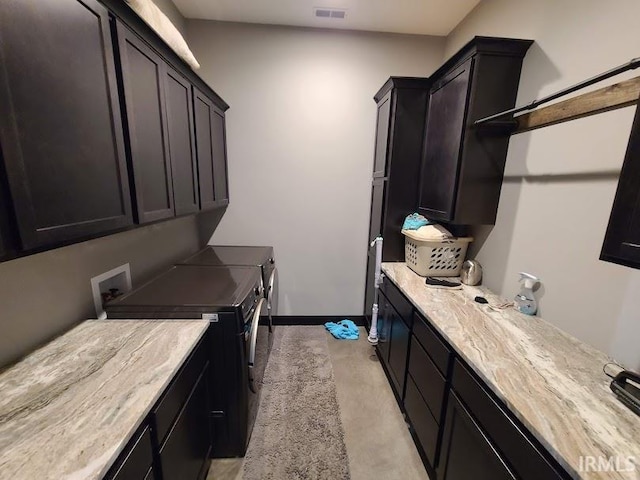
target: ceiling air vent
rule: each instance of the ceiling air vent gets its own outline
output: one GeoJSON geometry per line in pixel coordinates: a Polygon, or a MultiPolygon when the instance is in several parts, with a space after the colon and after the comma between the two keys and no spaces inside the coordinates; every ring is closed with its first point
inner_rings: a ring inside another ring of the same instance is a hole
{"type": "Polygon", "coordinates": [[[345,19],[346,15],[346,9],[325,8],[321,7],[315,7],[314,10],[314,16],[319,18],[336,19],[345,19]]]}

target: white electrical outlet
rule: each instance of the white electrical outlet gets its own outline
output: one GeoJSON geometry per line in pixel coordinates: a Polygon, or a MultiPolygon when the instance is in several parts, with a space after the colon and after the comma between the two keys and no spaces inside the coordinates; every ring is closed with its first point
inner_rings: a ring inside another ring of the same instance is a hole
{"type": "Polygon", "coordinates": [[[130,268],[129,264],[127,263],[95,277],[91,278],[91,284],[96,314],[96,318],[101,319],[106,318],[106,313],[103,308],[102,295],[100,294],[114,288],[118,289],[122,293],[126,293],[132,290],[132,286],[130,268]]]}

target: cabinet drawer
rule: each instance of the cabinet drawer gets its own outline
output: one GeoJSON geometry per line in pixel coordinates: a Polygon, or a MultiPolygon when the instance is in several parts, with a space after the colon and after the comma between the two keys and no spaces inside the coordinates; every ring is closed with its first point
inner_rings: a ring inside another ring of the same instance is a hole
{"type": "Polygon", "coordinates": [[[445,380],[435,365],[417,341],[414,335],[411,339],[410,357],[408,370],[417,388],[437,422],[440,423],[441,415],[445,392],[445,380]]]}
{"type": "Polygon", "coordinates": [[[451,357],[451,351],[448,347],[438,336],[433,329],[424,318],[416,313],[414,316],[413,332],[418,341],[431,358],[442,374],[446,377],[451,357]]]}
{"type": "Polygon", "coordinates": [[[389,279],[385,277],[381,286],[381,288],[386,297],[403,319],[405,323],[409,328],[411,326],[413,307],[412,305],[399,290],[389,279]]]}
{"type": "Polygon", "coordinates": [[[437,443],[439,428],[438,424],[432,416],[430,411],[419,392],[417,387],[410,375],[407,376],[405,399],[404,402],[406,413],[423,450],[431,466],[435,468],[436,464],[437,443]]]}
{"type": "Polygon", "coordinates": [[[160,461],[163,480],[194,480],[202,477],[203,471],[206,466],[211,446],[211,441],[209,425],[209,415],[207,401],[207,368],[201,374],[177,420],[170,432],[165,443],[160,450],[160,461]]]}
{"type": "Polygon", "coordinates": [[[468,409],[502,454],[518,477],[524,480],[539,480],[568,478],[563,470],[545,458],[544,449],[534,444],[523,431],[511,418],[510,414],[500,405],[495,401],[485,389],[460,362],[456,360],[453,373],[453,388],[468,409]]]}
{"type": "Polygon", "coordinates": [[[111,480],[143,480],[145,479],[152,464],[153,457],[151,440],[149,427],[145,426],[129,443],[112,468],[105,478],[111,480]]]}
{"type": "Polygon", "coordinates": [[[158,444],[162,445],[169,431],[182,407],[186,401],[206,363],[207,359],[206,353],[206,345],[201,341],[184,365],[152,411],[152,417],[155,422],[158,440],[158,444]]]}

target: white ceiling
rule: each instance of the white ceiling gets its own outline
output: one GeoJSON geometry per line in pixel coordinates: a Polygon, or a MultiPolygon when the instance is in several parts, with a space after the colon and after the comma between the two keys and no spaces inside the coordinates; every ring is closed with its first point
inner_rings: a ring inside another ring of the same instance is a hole
{"type": "Polygon", "coordinates": [[[238,22],[373,31],[433,35],[447,35],[481,0],[172,0],[185,18],[238,22]],[[314,9],[322,7],[347,9],[345,20],[317,18],[314,15],[314,9]]]}

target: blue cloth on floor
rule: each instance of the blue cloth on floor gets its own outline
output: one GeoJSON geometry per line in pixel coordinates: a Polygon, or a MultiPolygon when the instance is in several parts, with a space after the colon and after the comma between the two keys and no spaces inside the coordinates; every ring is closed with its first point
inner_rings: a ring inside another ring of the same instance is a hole
{"type": "Polygon", "coordinates": [[[325,327],[335,338],[340,339],[344,339],[355,340],[359,338],[359,330],[352,320],[345,319],[336,323],[330,322],[325,323],[325,327]]]}
{"type": "Polygon", "coordinates": [[[433,223],[420,214],[418,213],[414,213],[409,215],[405,218],[404,223],[402,229],[405,230],[416,230],[423,226],[429,225],[433,223]]]}

